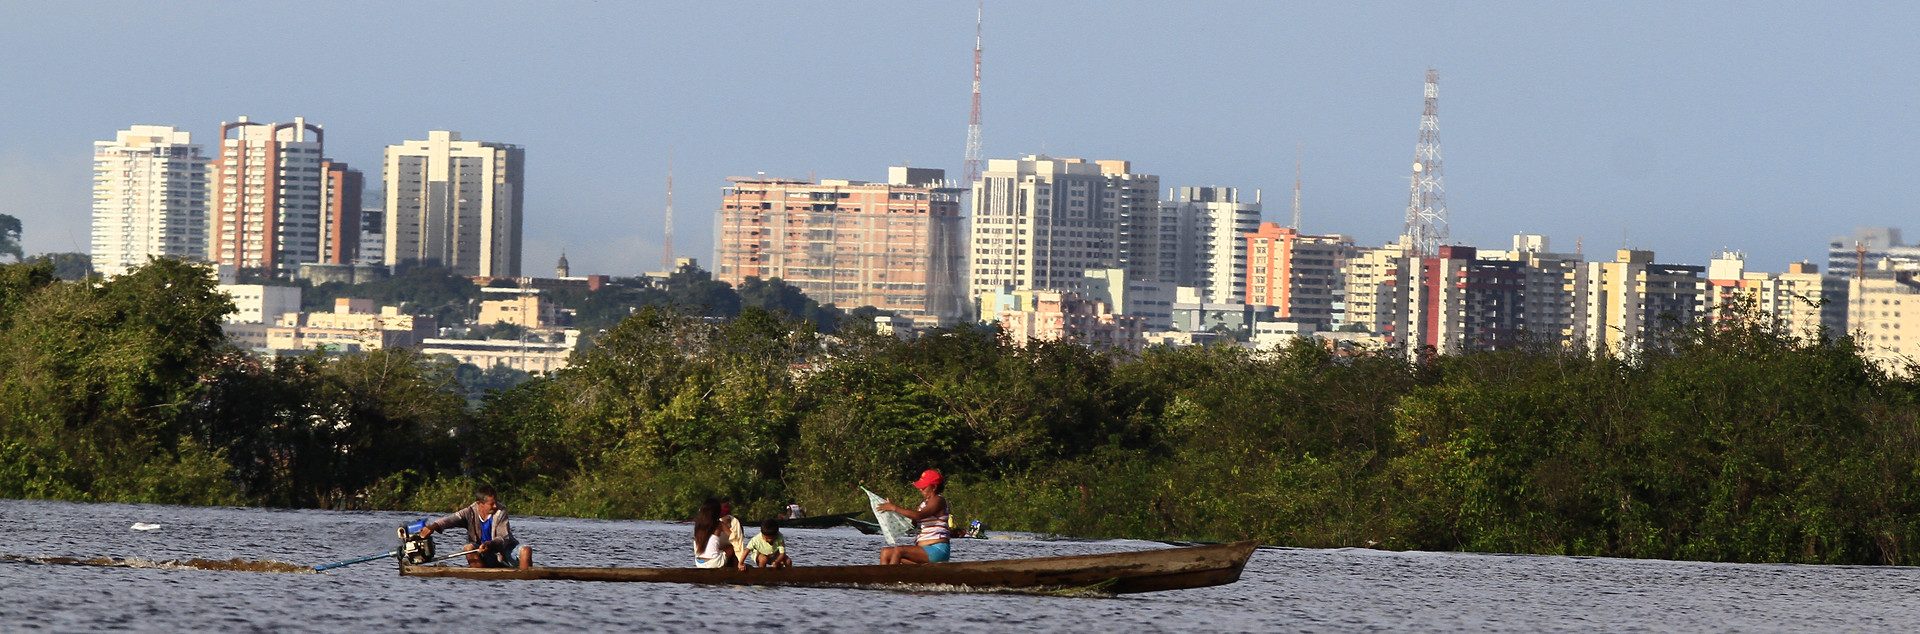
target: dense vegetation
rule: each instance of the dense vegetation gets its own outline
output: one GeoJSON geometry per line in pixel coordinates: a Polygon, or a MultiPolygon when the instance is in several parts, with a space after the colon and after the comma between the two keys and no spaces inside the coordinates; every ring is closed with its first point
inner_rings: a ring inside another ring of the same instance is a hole
{"type": "Polygon", "coordinates": [[[1751,316],[1733,316],[1625,358],[1540,349],[1457,355],[1410,363],[1393,354],[1338,355],[1305,342],[1266,353],[1231,347],[1160,349],[1126,358],[1059,343],[1015,347],[991,329],[957,328],[907,342],[852,329],[831,337],[767,311],[747,307],[727,321],[645,307],[611,328],[567,370],[490,393],[478,407],[468,406],[449,367],[402,352],[261,362],[225,347],[215,322],[227,306],[198,268],[163,262],[99,285],[57,282],[46,265],[0,266],[0,497],[300,506],[449,508],[475,480],[497,484],[517,513],[681,519],[706,495],[733,496],[751,517],[795,499],[816,512],[860,509],[857,483],[905,497],[909,478],[927,466],[948,470],[955,510],[999,528],[1095,536],[1258,540],[1284,544],[1821,563],[1920,564],[1920,382],[1865,362],[1849,339],[1798,338],[1751,316]]]}

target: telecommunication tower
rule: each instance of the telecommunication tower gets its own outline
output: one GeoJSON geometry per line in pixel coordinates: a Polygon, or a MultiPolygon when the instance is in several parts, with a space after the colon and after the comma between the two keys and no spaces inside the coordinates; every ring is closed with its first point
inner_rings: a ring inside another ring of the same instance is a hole
{"type": "Polygon", "coordinates": [[[1419,136],[1412,166],[1410,201],[1406,216],[1404,234],[1409,244],[1423,256],[1436,255],[1441,242],[1448,238],[1449,224],[1445,202],[1441,151],[1438,136],[1437,113],[1437,69],[1428,68],[1424,90],[1424,107],[1419,126],[1419,136]]]}
{"type": "Polygon", "coordinates": [[[970,118],[965,153],[964,172],[966,187],[978,179],[981,173],[981,71],[982,47],[983,0],[979,0],[976,9],[976,43],[973,56],[973,73],[970,118]]]}
{"type": "Polygon", "coordinates": [[[671,152],[668,159],[666,182],[666,202],[664,216],[664,235],[662,257],[662,270],[670,273],[674,271],[673,235],[674,227],[673,194],[673,173],[671,152]]]}

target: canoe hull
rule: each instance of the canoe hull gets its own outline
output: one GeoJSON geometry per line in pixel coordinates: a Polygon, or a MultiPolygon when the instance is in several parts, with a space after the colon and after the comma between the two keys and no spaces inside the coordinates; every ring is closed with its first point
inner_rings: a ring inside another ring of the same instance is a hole
{"type": "Polygon", "coordinates": [[[1237,581],[1256,544],[1240,543],[1109,554],[920,565],[799,566],[785,569],[748,569],[534,567],[528,570],[463,568],[434,566],[404,566],[400,573],[405,576],[489,580],[545,580],[659,582],[722,585],[938,588],[943,586],[1041,592],[1086,588],[1110,595],[1194,588],[1228,584],[1237,581]]]}

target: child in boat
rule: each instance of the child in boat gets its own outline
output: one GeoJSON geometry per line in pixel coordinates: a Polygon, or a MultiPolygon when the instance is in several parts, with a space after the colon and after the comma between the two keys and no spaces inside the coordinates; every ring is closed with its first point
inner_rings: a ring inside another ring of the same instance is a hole
{"type": "Polygon", "coordinates": [[[719,532],[723,541],[727,542],[729,546],[728,564],[742,570],[746,568],[744,539],[741,523],[732,513],[731,500],[723,498],[720,503],[719,532]]]}
{"type": "Polygon", "coordinates": [[[762,523],[759,533],[745,544],[747,556],[759,567],[785,568],[791,566],[791,561],[787,554],[783,538],[779,531],[778,519],[770,518],[762,523]]]}

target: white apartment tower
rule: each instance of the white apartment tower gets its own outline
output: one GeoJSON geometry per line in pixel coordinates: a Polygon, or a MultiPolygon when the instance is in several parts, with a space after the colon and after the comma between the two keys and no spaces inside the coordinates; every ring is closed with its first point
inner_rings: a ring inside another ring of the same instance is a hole
{"type": "Polygon", "coordinates": [[[1031,155],[1018,159],[992,159],[972,188],[972,220],[969,251],[969,296],[977,298],[985,294],[1028,289],[1079,289],[1084,283],[1086,270],[1115,268],[1119,262],[1117,194],[1109,190],[1108,179],[1099,166],[1080,159],[1031,155]]]}
{"type": "Polygon", "coordinates": [[[212,170],[208,259],[220,264],[267,272],[294,272],[300,264],[321,261],[320,249],[324,140],[322,127],[297,117],[291,122],[275,123],[255,122],[242,115],[236,122],[222,122],[220,155],[212,170]]]}
{"type": "MultiPolygon", "coordinates": [[[[1175,231],[1161,230],[1162,240],[1174,240],[1172,272],[1162,265],[1163,281],[1199,288],[1203,301],[1210,303],[1243,303],[1247,298],[1246,286],[1248,259],[1246,234],[1257,232],[1261,218],[1261,203],[1257,200],[1243,203],[1233,187],[1183,187],[1170,191],[1169,200],[1161,204],[1161,217],[1165,227],[1176,227],[1175,231]]],[[[1163,257],[1170,252],[1163,244],[1163,257]]]]}
{"type": "Polygon", "coordinates": [[[115,140],[94,142],[93,197],[90,252],[95,268],[107,276],[119,275],[156,257],[201,258],[206,254],[207,162],[200,147],[192,144],[189,133],[166,126],[137,125],[117,132],[115,140]]]}
{"type": "Polygon", "coordinates": [[[513,277],[520,276],[523,211],[523,148],[511,144],[462,140],[456,131],[429,131],[427,139],[387,146],[384,165],[385,225],[384,261],[390,268],[411,264],[436,264],[468,276],[513,277]]]}

